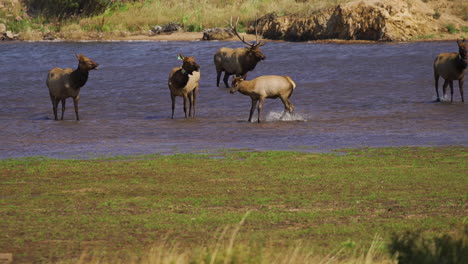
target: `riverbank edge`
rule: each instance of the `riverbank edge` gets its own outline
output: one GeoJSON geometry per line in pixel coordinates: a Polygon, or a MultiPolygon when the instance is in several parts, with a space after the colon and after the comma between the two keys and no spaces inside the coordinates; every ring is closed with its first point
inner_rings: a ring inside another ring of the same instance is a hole
{"type": "MultiPolygon", "coordinates": [[[[6,41],[0,41],[0,43],[31,42],[48,42],[52,43],[57,42],[174,42],[178,41],[191,42],[203,41],[214,42],[236,42],[241,41],[236,37],[229,38],[222,40],[203,40],[203,32],[176,32],[178,33],[151,36],[140,34],[142,35],[136,35],[120,37],[109,37],[105,36],[101,37],[91,37],[96,34],[90,34],[81,38],[59,38],[51,40],[43,39],[21,39],[6,41]]],[[[363,40],[326,39],[303,41],[293,41],[279,40],[263,39],[261,41],[281,43],[302,43],[325,44],[329,43],[342,44],[377,44],[375,43],[388,44],[426,42],[447,42],[454,41],[468,37],[464,35],[455,36],[451,34],[447,34],[440,37],[428,38],[420,38],[404,41],[385,41],[363,40]]],[[[255,41],[255,35],[243,33],[240,35],[244,37],[246,41],[255,41]]]]}
{"type": "Polygon", "coordinates": [[[448,149],[463,149],[468,152],[468,145],[462,144],[457,145],[439,145],[435,146],[427,145],[410,145],[388,146],[374,146],[352,147],[346,147],[324,150],[318,149],[312,146],[304,146],[292,149],[269,149],[261,150],[253,148],[234,148],[212,149],[207,149],[198,151],[176,152],[166,153],[160,152],[133,154],[99,155],[100,154],[85,156],[68,156],[61,158],[57,158],[56,156],[38,155],[24,156],[4,157],[0,157],[0,163],[7,161],[49,160],[66,161],[97,161],[120,160],[135,160],[151,158],[160,156],[171,157],[181,155],[189,157],[199,157],[208,156],[218,158],[228,154],[239,153],[282,153],[303,154],[326,155],[347,155],[345,154],[361,151],[375,151],[384,150],[403,151],[407,150],[422,151],[429,149],[437,150],[448,149]]]}

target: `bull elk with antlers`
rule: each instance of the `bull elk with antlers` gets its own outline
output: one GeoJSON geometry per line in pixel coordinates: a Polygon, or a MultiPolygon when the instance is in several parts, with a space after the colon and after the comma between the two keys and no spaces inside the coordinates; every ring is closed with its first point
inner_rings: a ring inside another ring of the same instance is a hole
{"type": "Polygon", "coordinates": [[[227,22],[233,32],[242,42],[248,46],[248,47],[233,49],[224,47],[219,49],[214,56],[214,62],[217,73],[217,86],[219,87],[220,78],[223,71],[225,72],[223,80],[227,88],[229,88],[228,80],[230,75],[241,76],[244,80],[246,77],[248,72],[254,69],[259,61],[264,60],[266,57],[260,49],[266,43],[262,41],[258,41],[258,35],[256,30],[256,39],[255,44],[250,43],[240,36],[237,30],[238,18],[235,27],[232,23],[232,17],[230,22],[227,22]]]}
{"type": "Polygon", "coordinates": [[[438,82],[440,76],[445,80],[443,86],[443,95],[445,98],[447,85],[450,85],[451,93],[451,102],[453,102],[453,81],[458,79],[460,94],[462,102],[464,102],[463,90],[464,78],[465,72],[468,64],[467,53],[467,44],[464,38],[463,41],[457,40],[457,42],[459,49],[459,53],[442,53],[438,55],[434,62],[434,70],[435,86],[437,98],[436,100],[440,101],[438,89],[438,82]]]}

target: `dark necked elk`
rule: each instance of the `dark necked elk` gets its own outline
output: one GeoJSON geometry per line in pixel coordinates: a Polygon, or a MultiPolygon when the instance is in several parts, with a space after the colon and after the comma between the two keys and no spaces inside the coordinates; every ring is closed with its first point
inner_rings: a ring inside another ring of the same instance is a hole
{"type": "Polygon", "coordinates": [[[464,77],[468,63],[467,60],[467,44],[464,38],[463,41],[457,40],[457,43],[459,48],[459,52],[447,53],[442,53],[437,56],[434,62],[434,70],[435,86],[437,98],[437,101],[440,101],[438,86],[439,77],[442,77],[444,79],[443,90],[443,98],[445,98],[447,85],[450,85],[451,93],[451,102],[453,102],[453,81],[458,81],[459,89],[462,102],[464,102],[463,87],[464,81],[464,77]]]}
{"type": "Polygon", "coordinates": [[[248,47],[233,49],[224,47],[219,49],[214,56],[214,62],[217,73],[217,84],[218,88],[222,72],[225,72],[223,80],[227,88],[229,88],[228,80],[230,75],[234,75],[246,79],[247,73],[255,68],[258,62],[265,59],[266,57],[260,49],[265,43],[261,41],[258,41],[258,35],[256,31],[256,39],[255,44],[250,43],[240,36],[237,30],[238,18],[235,26],[232,24],[232,17],[229,25],[234,34],[248,47]]]}
{"type": "Polygon", "coordinates": [[[62,106],[61,121],[64,117],[66,99],[70,97],[73,98],[74,108],[75,108],[76,120],[79,120],[78,108],[78,104],[80,97],[80,88],[86,84],[90,70],[97,69],[98,64],[82,54],[80,54],[76,56],[79,62],[77,69],[73,70],[72,68],[54,68],[49,71],[46,83],[49,89],[50,96],[53,107],[54,118],[57,120],[57,110],[59,101],[61,101],[62,106]]]}
{"type": "Polygon", "coordinates": [[[173,68],[169,76],[168,85],[169,86],[172,103],[172,114],[171,118],[174,118],[175,98],[179,96],[183,97],[184,103],[183,107],[186,119],[188,116],[195,117],[195,109],[196,97],[198,93],[199,84],[200,76],[200,67],[195,61],[194,57],[185,57],[179,54],[179,58],[183,62],[181,67],[173,68]],[[187,103],[190,104],[189,108],[189,113],[187,117],[187,103]]]}

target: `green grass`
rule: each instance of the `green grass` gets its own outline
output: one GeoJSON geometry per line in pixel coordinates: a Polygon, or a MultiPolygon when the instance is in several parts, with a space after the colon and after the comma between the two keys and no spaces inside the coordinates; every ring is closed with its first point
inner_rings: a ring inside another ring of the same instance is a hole
{"type": "Polygon", "coordinates": [[[446,24],[447,31],[451,34],[455,34],[461,32],[452,24],[448,24],[447,26],[446,24]]]}
{"type": "MultiPolygon", "coordinates": [[[[215,156],[208,154],[184,154],[87,160],[59,160],[43,158],[9,159],[0,161],[0,247],[3,252],[11,252],[18,261],[46,262],[76,259],[84,253],[114,256],[113,252],[139,256],[155,245],[175,246],[188,254],[192,260],[208,254],[206,249],[213,249],[224,228],[236,226],[246,213],[251,211],[236,236],[235,250],[247,254],[246,260],[258,255],[258,251],[242,251],[243,247],[251,247],[271,255],[299,247],[302,252],[312,252],[314,256],[324,256],[333,251],[340,257],[363,255],[369,249],[376,233],[386,241],[394,232],[408,230],[422,230],[429,235],[455,232],[466,224],[466,180],[468,147],[448,147],[444,148],[390,148],[348,149],[336,154],[325,154],[290,152],[224,152],[215,156]]],[[[387,254],[383,246],[376,251],[387,254]]]]}
{"type": "Polygon", "coordinates": [[[425,40],[433,39],[438,36],[435,34],[431,34],[429,35],[425,35],[419,36],[412,38],[415,40],[425,40]]]}

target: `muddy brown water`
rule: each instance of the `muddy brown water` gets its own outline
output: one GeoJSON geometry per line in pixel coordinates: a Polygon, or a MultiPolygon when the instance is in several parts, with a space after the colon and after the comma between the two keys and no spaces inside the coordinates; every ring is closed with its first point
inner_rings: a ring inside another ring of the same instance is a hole
{"type": "Polygon", "coordinates": [[[268,43],[262,48],[267,57],[247,78],[272,74],[291,76],[298,85],[291,98],[296,110],[295,114],[279,121],[283,107],[280,100],[266,100],[262,116],[266,123],[247,123],[251,99],[238,93],[232,94],[222,85],[218,89],[215,84],[216,76],[212,56],[219,47],[242,47],[240,42],[160,42],[18,43],[0,43],[0,158],[32,156],[43,156],[59,158],[84,158],[102,156],[189,152],[214,152],[223,149],[326,151],[347,147],[386,146],[425,146],[468,145],[468,104],[461,104],[457,84],[455,88],[455,103],[434,103],[435,95],[432,73],[432,63],[438,52],[456,52],[456,43],[450,42],[401,43],[397,44],[323,44],[301,43],[268,43]],[[81,89],[80,114],[81,121],[75,122],[72,100],[68,98],[64,121],[54,121],[51,104],[45,83],[47,71],[54,67],[76,67],[75,53],[83,53],[100,64],[99,70],[90,72],[88,83],[81,89]],[[171,106],[167,80],[170,69],[180,64],[176,57],[179,52],[187,56],[195,56],[201,67],[201,80],[196,119],[183,119],[182,98],[177,98],[175,120],[170,120],[171,106]]]}

